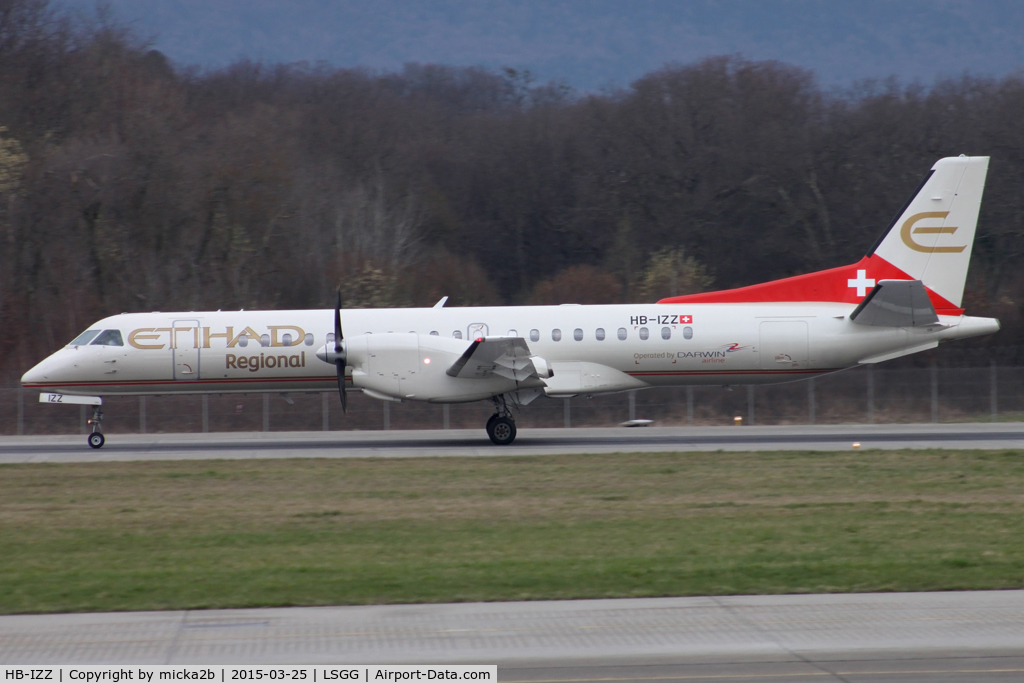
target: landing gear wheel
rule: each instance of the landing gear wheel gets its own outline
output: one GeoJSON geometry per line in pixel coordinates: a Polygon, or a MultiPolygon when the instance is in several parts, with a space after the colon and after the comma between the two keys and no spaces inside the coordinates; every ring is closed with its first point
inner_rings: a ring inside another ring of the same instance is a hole
{"type": "Polygon", "coordinates": [[[486,427],[489,438],[495,445],[508,445],[512,443],[516,436],[516,427],[514,421],[509,418],[501,416],[493,416],[488,422],[486,427]]]}
{"type": "Polygon", "coordinates": [[[99,449],[104,445],[105,439],[100,430],[100,426],[103,419],[103,415],[101,405],[95,405],[93,408],[93,414],[92,419],[88,420],[88,424],[91,425],[92,431],[87,439],[89,446],[94,449],[99,449]]]}

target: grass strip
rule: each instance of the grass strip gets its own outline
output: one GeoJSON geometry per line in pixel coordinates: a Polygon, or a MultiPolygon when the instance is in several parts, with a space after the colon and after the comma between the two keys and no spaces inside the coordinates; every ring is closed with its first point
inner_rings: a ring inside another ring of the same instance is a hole
{"type": "Polygon", "coordinates": [[[473,458],[247,460],[0,465],[0,609],[1,613],[727,594],[1020,588],[1024,583],[1024,453],[1017,451],[903,451],[836,452],[686,453],[473,458]]]}

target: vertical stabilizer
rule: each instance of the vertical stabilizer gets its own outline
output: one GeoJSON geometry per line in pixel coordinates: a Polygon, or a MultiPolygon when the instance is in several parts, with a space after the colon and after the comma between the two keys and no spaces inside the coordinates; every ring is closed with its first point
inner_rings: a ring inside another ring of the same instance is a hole
{"type": "Polygon", "coordinates": [[[960,307],[972,250],[989,157],[960,157],[941,158],[933,167],[929,176],[868,257],[875,254],[913,279],[922,281],[926,287],[956,306],[960,307]]]}
{"type": "MultiPolygon", "coordinates": [[[[861,304],[878,283],[885,281],[920,281],[936,315],[959,316],[963,314],[961,303],[974,240],[989,158],[960,156],[939,159],[923,183],[879,240],[863,259],[854,264],[735,289],[665,298],[658,303],[830,302],[861,304]]],[[[863,201],[873,201],[874,197],[865,197],[863,201]]]]}

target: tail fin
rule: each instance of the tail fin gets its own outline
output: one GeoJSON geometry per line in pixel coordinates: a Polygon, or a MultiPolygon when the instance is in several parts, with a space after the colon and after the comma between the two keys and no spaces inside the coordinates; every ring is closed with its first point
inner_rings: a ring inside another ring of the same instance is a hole
{"type": "Polygon", "coordinates": [[[867,256],[876,255],[915,280],[921,280],[925,286],[958,308],[960,307],[974,240],[978,216],[990,157],[960,157],[942,158],[935,164],[919,190],[867,256]]]}
{"type": "Polygon", "coordinates": [[[960,315],[963,292],[972,250],[989,158],[960,156],[939,159],[925,180],[876,244],[860,262],[850,265],[742,288],[662,299],[659,303],[831,302],[859,304],[878,282],[885,280],[921,280],[934,309],[941,315],[960,315]]]}

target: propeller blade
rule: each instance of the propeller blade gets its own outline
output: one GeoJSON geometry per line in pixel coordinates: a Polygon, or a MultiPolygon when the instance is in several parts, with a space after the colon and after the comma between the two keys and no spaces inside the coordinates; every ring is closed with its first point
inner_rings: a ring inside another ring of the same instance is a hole
{"type": "Polygon", "coordinates": [[[341,298],[340,287],[337,291],[337,300],[334,319],[335,347],[335,353],[341,353],[341,342],[343,338],[342,332],[340,312],[341,304],[341,298]]]}
{"type": "Polygon", "coordinates": [[[345,369],[347,362],[347,356],[342,354],[342,342],[343,338],[340,309],[342,300],[341,300],[340,287],[337,291],[337,296],[334,320],[334,325],[335,361],[337,373],[339,392],[343,413],[347,413],[347,400],[345,386],[345,369]]]}
{"type": "Polygon", "coordinates": [[[336,364],[338,380],[339,392],[343,413],[347,413],[347,404],[345,384],[345,367],[344,362],[339,360],[336,364]]]}

